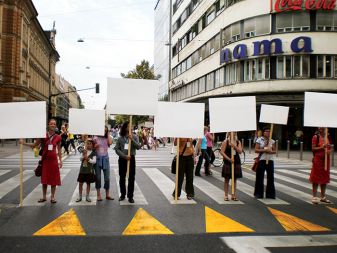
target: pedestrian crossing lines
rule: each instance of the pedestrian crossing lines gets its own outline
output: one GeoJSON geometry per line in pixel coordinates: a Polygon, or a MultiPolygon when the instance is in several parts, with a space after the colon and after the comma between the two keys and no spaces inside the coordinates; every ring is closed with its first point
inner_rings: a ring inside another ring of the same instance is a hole
{"type": "MultiPolygon", "coordinates": [[[[311,185],[307,180],[307,171],[300,172],[290,171],[275,172],[275,181],[276,191],[288,196],[290,199],[281,198],[271,199],[258,199],[259,202],[268,205],[290,205],[292,201],[291,198],[294,198],[303,202],[311,203],[311,185]]],[[[156,192],[160,192],[169,204],[176,204],[172,194],[175,184],[174,180],[157,168],[140,168],[144,173],[152,182],[156,192]]],[[[238,205],[247,204],[246,201],[224,201],[224,194],[223,189],[213,183],[205,177],[194,177],[194,188],[199,190],[216,203],[222,205],[238,205]]],[[[93,183],[91,187],[90,195],[92,202],[87,202],[84,200],[81,202],[76,202],[78,195],[78,184],[76,181],[77,173],[73,173],[72,187],[64,186],[72,190],[71,199],[67,202],[69,206],[92,206],[97,205],[96,192],[93,183]]],[[[249,172],[244,172],[244,180],[237,180],[237,187],[238,195],[243,194],[247,197],[253,198],[255,175],[249,172]]],[[[0,183],[0,200],[9,193],[19,187],[19,173],[0,183]]],[[[47,203],[36,203],[41,196],[41,186],[37,180],[34,180],[37,185],[33,190],[24,197],[23,206],[43,206],[47,203]]],[[[127,201],[120,202],[119,205],[144,205],[155,204],[148,201],[142,190],[143,186],[136,183],[134,195],[135,203],[131,204],[127,201]]],[[[187,200],[184,191],[181,197],[177,204],[194,204],[204,201],[197,194],[195,200],[187,200]]],[[[118,190],[119,188],[119,178],[117,168],[111,170],[111,180],[116,183],[118,190]]],[[[24,172],[23,182],[26,182],[34,176],[33,171],[28,170],[24,172]]],[[[327,188],[327,195],[332,198],[337,198],[337,190],[327,188]]],[[[71,169],[61,169],[61,176],[62,182],[70,173],[71,169]]],[[[213,178],[223,182],[220,172],[213,170],[213,178]]],[[[1,175],[5,175],[11,171],[8,170],[0,170],[0,181],[1,175]]],[[[337,182],[332,180],[331,184],[335,186],[337,182]]],[[[85,196],[85,191],[86,187],[84,185],[83,196],[85,196]]],[[[119,190],[117,194],[112,194],[115,196],[120,196],[119,190]]],[[[138,176],[143,175],[140,172],[138,176]]]]}
{"type": "MultiPolygon", "coordinates": [[[[308,180],[310,170],[275,170],[275,180],[276,192],[281,194],[275,199],[255,199],[253,195],[254,191],[255,178],[255,174],[249,170],[243,172],[244,178],[237,181],[237,190],[240,201],[224,201],[223,180],[219,168],[213,168],[213,176],[207,177],[194,177],[195,196],[195,200],[187,200],[186,194],[183,190],[180,199],[176,204],[172,195],[175,185],[175,177],[169,173],[169,166],[165,167],[155,167],[150,163],[150,165],[141,167],[137,162],[137,169],[142,173],[137,173],[135,185],[134,199],[135,203],[132,204],[127,201],[113,202],[119,205],[155,205],[155,202],[150,194],[155,194],[162,198],[166,204],[192,205],[199,203],[206,203],[210,202],[219,205],[250,205],[257,201],[266,205],[290,205],[300,203],[311,203],[311,184],[308,180]],[[151,182],[145,185],[144,182],[151,182]]],[[[57,199],[62,200],[59,204],[63,204],[71,206],[93,206],[98,205],[96,194],[95,185],[91,183],[91,188],[90,195],[92,202],[86,202],[85,198],[80,202],[76,202],[78,195],[78,188],[77,177],[80,165],[79,156],[70,155],[64,162],[63,168],[61,170],[62,185],[57,192],[57,199]]],[[[41,196],[42,191],[40,183],[40,179],[35,178],[33,170],[25,170],[23,176],[25,193],[23,202],[23,206],[27,207],[32,206],[45,206],[47,203],[36,203],[41,196]]],[[[5,198],[6,195],[18,190],[20,182],[19,169],[0,169],[0,203],[5,203],[10,198],[5,198]]],[[[120,196],[119,183],[118,166],[111,164],[110,171],[112,196],[120,196]]],[[[337,176],[336,172],[332,171],[331,176],[331,182],[327,188],[327,195],[335,203],[337,199],[337,176]]],[[[142,152],[149,152],[146,156],[151,156],[156,152],[146,151],[142,152]]],[[[86,187],[84,184],[83,196],[85,196],[86,187]]],[[[111,151],[109,157],[113,156],[111,151]]],[[[110,161],[117,158],[113,157],[110,161]]]]}

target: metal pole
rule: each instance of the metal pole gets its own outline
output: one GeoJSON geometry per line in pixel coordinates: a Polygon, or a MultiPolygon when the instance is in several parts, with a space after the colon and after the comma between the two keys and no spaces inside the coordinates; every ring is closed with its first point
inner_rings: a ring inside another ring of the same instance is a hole
{"type": "Polygon", "coordinates": [[[253,140],[249,139],[248,142],[249,140],[249,154],[251,154],[251,143],[252,145],[251,141],[253,140]]]}
{"type": "Polygon", "coordinates": [[[278,148],[279,142],[280,141],[276,140],[276,145],[275,143],[276,149],[276,157],[278,157],[278,148]]]}
{"type": "Polygon", "coordinates": [[[288,140],[287,143],[287,157],[289,160],[290,156],[290,140],[288,140]]]}
{"type": "Polygon", "coordinates": [[[302,162],[303,158],[303,143],[301,140],[300,145],[300,159],[302,162]]]}
{"type": "Polygon", "coordinates": [[[332,144],[331,147],[331,166],[334,167],[335,166],[334,159],[335,161],[334,157],[334,153],[335,149],[334,148],[334,144],[332,144]]]}

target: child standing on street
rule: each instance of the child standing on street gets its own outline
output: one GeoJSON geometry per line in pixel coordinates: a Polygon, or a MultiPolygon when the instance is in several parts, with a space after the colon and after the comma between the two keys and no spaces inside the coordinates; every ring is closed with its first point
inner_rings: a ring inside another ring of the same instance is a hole
{"type": "Polygon", "coordinates": [[[78,202],[82,201],[82,197],[83,185],[85,183],[87,184],[86,193],[86,200],[87,202],[91,202],[91,200],[89,196],[90,192],[90,184],[96,182],[95,171],[96,158],[96,154],[94,150],[93,149],[94,143],[92,139],[88,139],[86,142],[86,149],[84,149],[82,154],[81,161],[81,165],[80,170],[77,181],[79,182],[79,196],[76,202],[78,202]]]}

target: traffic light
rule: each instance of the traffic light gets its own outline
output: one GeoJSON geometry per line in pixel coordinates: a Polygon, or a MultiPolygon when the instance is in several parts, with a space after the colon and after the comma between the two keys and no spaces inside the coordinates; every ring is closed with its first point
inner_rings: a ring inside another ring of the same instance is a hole
{"type": "Polygon", "coordinates": [[[99,83],[96,83],[96,88],[95,86],[96,92],[96,94],[100,93],[99,88],[99,83]]]}

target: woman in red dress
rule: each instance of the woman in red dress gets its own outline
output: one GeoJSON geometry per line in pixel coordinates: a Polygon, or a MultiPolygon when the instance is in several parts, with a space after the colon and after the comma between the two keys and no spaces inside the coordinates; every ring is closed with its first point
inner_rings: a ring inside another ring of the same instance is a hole
{"type": "Polygon", "coordinates": [[[56,122],[54,119],[50,119],[48,126],[48,130],[46,134],[46,139],[38,139],[32,144],[26,144],[21,140],[22,144],[28,145],[32,148],[38,147],[41,143],[42,149],[42,172],[41,181],[43,192],[43,197],[37,201],[40,203],[47,201],[47,186],[50,185],[51,187],[51,203],[56,203],[55,197],[56,187],[61,185],[60,174],[60,169],[62,166],[61,140],[61,137],[55,132],[56,126],[56,122]],[[59,157],[59,162],[57,161],[59,157]]]}
{"type": "Polygon", "coordinates": [[[330,149],[331,151],[330,145],[331,143],[328,137],[328,144],[325,144],[325,128],[318,128],[318,133],[313,136],[312,141],[312,150],[314,155],[313,160],[313,164],[309,180],[312,184],[313,188],[313,192],[312,203],[317,205],[319,202],[332,203],[326,197],[325,193],[326,191],[326,186],[330,181],[330,149]],[[318,186],[319,184],[321,189],[321,193],[320,200],[317,196],[317,193],[318,186]],[[325,170],[325,150],[327,150],[327,170],[325,170]]]}

